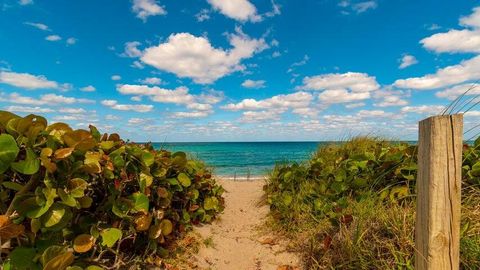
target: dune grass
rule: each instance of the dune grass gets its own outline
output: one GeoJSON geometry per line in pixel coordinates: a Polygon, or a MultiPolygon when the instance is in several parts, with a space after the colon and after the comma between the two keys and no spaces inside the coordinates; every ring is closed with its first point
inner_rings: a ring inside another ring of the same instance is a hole
{"type": "MultiPolygon", "coordinates": [[[[277,166],[271,173],[264,188],[271,208],[271,216],[270,225],[286,234],[291,241],[291,245],[302,254],[305,269],[414,269],[415,184],[416,174],[416,147],[373,138],[355,138],[341,144],[321,146],[310,161],[302,164],[295,163],[277,166]]],[[[472,168],[466,165],[464,175],[471,175],[465,181],[462,200],[461,269],[480,269],[480,191],[473,183],[478,180],[469,173],[472,168]]]]}

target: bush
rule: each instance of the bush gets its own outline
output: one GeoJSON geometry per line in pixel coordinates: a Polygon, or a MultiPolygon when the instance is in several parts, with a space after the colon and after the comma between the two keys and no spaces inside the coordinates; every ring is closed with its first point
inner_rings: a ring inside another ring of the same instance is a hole
{"type": "Polygon", "coordinates": [[[184,152],[171,153],[165,150],[155,151],[150,144],[141,145],[123,141],[117,134],[102,134],[92,125],[89,130],[75,130],[63,123],[48,124],[45,118],[35,115],[29,115],[23,118],[8,112],[0,111],[0,211],[0,242],[3,251],[4,269],[87,269],[127,268],[138,264],[161,264],[161,258],[167,255],[169,246],[194,224],[209,222],[223,209],[222,187],[217,185],[211,174],[201,162],[188,159],[184,152]]]}
{"type": "MultiPolygon", "coordinates": [[[[310,161],[299,164],[295,163],[275,166],[264,188],[274,221],[283,229],[294,235],[293,239],[298,238],[301,233],[309,244],[308,248],[301,248],[306,258],[306,264],[311,268],[329,269],[333,267],[341,269],[374,269],[413,268],[413,223],[415,215],[415,182],[417,171],[417,146],[401,143],[392,143],[377,139],[367,138],[354,138],[348,142],[320,147],[310,161]]],[[[480,269],[480,250],[473,247],[480,244],[478,236],[480,229],[472,224],[480,223],[478,200],[472,200],[480,194],[478,187],[480,176],[480,139],[471,146],[464,145],[463,183],[464,183],[462,227],[462,267],[466,269],[480,269]]]]}

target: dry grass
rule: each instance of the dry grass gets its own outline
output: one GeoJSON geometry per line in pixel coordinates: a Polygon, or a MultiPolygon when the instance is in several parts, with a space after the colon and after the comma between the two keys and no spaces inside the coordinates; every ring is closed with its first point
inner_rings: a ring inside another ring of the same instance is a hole
{"type": "MultiPolygon", "coordinates": [[[[348,211],[353,215],[352,223],[335,226],[327,219],[315,220],[308,218],[296,222],[296,227],[289,227],[288,231],[273,218],[269,220],[268,227],[283,231],[291,241],[290,246],[303,255],[304,269],[414,269],[414,240],[415,204],[413,200],[405,201],[400,204],[380,201],[373,196],[360,201],[351,201],[348,211]]],[[[464,190],[462,206],[461,269],[471,270],[480,269],[480,191],[476,189],[464,190]]]]}

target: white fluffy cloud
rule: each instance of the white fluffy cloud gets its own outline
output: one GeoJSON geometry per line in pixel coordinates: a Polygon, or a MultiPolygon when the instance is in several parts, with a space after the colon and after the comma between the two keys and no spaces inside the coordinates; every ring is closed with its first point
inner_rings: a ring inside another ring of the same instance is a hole
{"type": "Polygon", "coordinates": [[[431,115],[438,115],[445,107],[446,106],[434,105],[422,105],[420,106],[407,106],[402,108],[401,111],[403,113],[413,113],[431,115]]]}
{"type": "Polygon", "coordinates": [[[208,116],[213,112],[209,111],[192,111],[190,112],[175,112],[170,115],[170,117],[175,118],[204,118],[208,116]]]}
{"type": "Polygon", "coordinates": [[[41,75],[34,75],[27,73],[20,73],[5,71],[0,71],[0,83],[2,83],[29,90],[42,89],[57,89],[64,90],[68,89],[69,85],[67,84],[60,84],[54,81],[48,80],[45,76],[41,75]]]}
{"type": "Polygon", "coordinates": [[[55,41],[60,41],[62,38],[58,35],[50,35],[46,37],[45,40],[54,42],[55,41]]]}
{"type": "Polygon", "coordinates": [[[265,84],[266,83],[265,80],[256,80],[246,79],[241,85],[246,88],[253,88],[257,89],[260,88],[264,88],[266,87],[265,84]]]}
{"type": "Polygon", "coordinates": [[[185,87],[179,87],[173,90],[161,88],[156,86],[152,87],[145,85],[130,85],[126,84],[124,85],[118,85],[117,90],[122,94],[128,95],[145,96],[149,96],[152,101],[163,103],[186,104],[194,102],[195,99],[193,95],[189,94],[189,90],[185,87]]]}
{"type": "Polygon", "coordinates": [[[464,95],[468,96],[473,95],[479,95],[480,93],[480,87],[479,85],[475,85],[468,83],[464,84],[456,85],[455,86],[444,89],[435,93],[436,96],[440,98],[445,98],[449,100],[453,100],[464,93],[467,93],[464,95]],[[468,93],[465,92],[468,90],[468,93]]]}
{"type": "Polygon", "coordinates": [[[439,88],[453,85],[472,80],[480,79],[480,56],[476,56],[476,57],[463,61],[459,64],[438,69],[436,73],[414,78],[400,79],[394,82],[394,86],[401,88],[421,90],[426,90],[439,88]]]}
{"type": "Polygon", "coordinates": [[[34,3],[34,1],[32,0],[20,0],[18,1],[20,5],[30,5],[34,3]]]}
{"type": "Polygon", "coordinates": [[[403,91],[398,90],[398,91],[393,90],[389,88],[385,88],[380,90],[373,93],[373,97],[378,101],[373,106],[382,107],[403,106],[405,106],[409,103],[403,98],[410,96],[410,93],[406,93],[403,91]]]}
{"type": "Polygon", "coordinates": [[[326,74],[309,77],[305,77],[303,80],[303,85],[298,87],[296,89],[323,91],[323,92],[319,94],[319,100],[326,104],[341,103],[346,103],[369,99],[371,96],[370,92],[379,89],[379,85],[376,80],[376,78],[365,73],[348,72],[343,74],[337,73],[326,74]]]}
{"type": "Polygon", "coordinates": [[[8,106],[4,108],[7,111],[13,112],[28,113],[50,113],[55,112],[53,109],[47,108],[38,107],[18,106],[8,106]]]}
{"type": "Polygon", "coordinates": [[[111,108],[111,109],[123,111],[134,111],[143,113],[152,111],[154,107],[152,106],[154,105],[140,105],[122,104],[118,104],[118,101],[114,100],[104,100],[100,103],[103,105],[111,108]]]}
{"type": "Polygon", "coordinates": [[[412,55],[406,54],[401,58],[399,67],[400,69],[404,69],[410,66],[414,65],[418,63],[418,60],[412,55]]]}
{"type": "Polygon", "coordinates": [[[50,31],[49,27],[46,25],[42,23],[25,22],[24,24],[27,25],[31,26],[44,31],[50,31]]]}
{"type": "Polygon", "coordinates": [[[79,103],[95,103],[95,101],[87,99],[80,99],[72,97],[67,97],[62,95],[50,94],[41,95],[40,97],[36,98],[29,97],[21,95],[17,93],[12,93],[8,95],[4,94],[5,93],[0,93],[0,101],[18,104],[31,105],[47,105],[45,104],[52,105],[70,104],[79,103]]]}
{"type": "Polygon", "coordinates": [[[123,78],[119,75],[112,75],[111,78],[111,80],[117,81],[122,79],[123,78]]]}
{"type": "Polygon", "coordinates": [[[371,9],[376,9],[378,6],[377,2],[373,0],[371,1],[366,1],[357,3],[352,6],[352,9],[357,13],[362,13],[367,11],[371,9]]]}
{"type": "Polygon", "coordinates": [[[222,109],[233,111],[247,110],[249,111],[253,110],[272,109],[278,109],[285,110],[291,108],[293,109],[298,108],[303,108],[308,107],[313,98],[312,94],[305,92],[297,92],[292,94],[274,96],[270,98],[261,100],[249,99],[245,99],[240,102],[235,104],[233,103],[228,104],[222,107],[222,109]]]}
{"type": "Polygon", "coordinates": [[[154,77],[148,77],[146,78],[138,81],[143,84],[155,85],[159,85],[163,84],[163,82],[160,78],[154,77]]]}
{"type": "Polygon", "coordinates": [[[257,10],[255,6],[247,0],[207,0],[210,5],[216,10],[217,10],[224,15],[228,17],[242,22],[249,21],[253,22],[257,22],[262,20],[261,16],[257,14],[257,10]]]}
{"type": "Polygon", "coordinates": [[[123,52],[122,56],[131,57],[138,57],[142,56],[142,51],[137,47],[141,45],[141,43],[137,41],[132,41],[130,42],[126,42],[125,45],[124,54],[123,52]]]}
{"type": "Polygon", "coordinates": [[[196,82],[202,84],[209,84],[233,72],[246,69],[241,63],[241,60],[249,58],[268,47],[264,39],[253,39],[242,33],[238,27],[236,34],[232,34],[228,35],[230,44],[233,48],[226,50],[219,48],[214,48],[210,43],[208,39],[204,37],[197,37],[187,33],[172,34],[167,41],[156,46],[145,49],[141,59],[145,63],[159,69],[173,73],[182,78],[191,78],[196,82]]]}
{"type": "Polygon", "coordinates": [[[133,0],[133,3],[132,10],[136,15],[139,18],[146,22],[147,18],[151,16],[162,15],[166,15],[167,13],[164,7],[159,5],[156,0],[133,0]]]}
{"type": "Polygon", "coordinates": [[[281,110],[264,110],[260,111],[247,111],[242,113],[242,117],[240,119],[241,122],[248,123],[256,122],[271,121],[276,121],[280,120],[280,116],[283,111],[281,110]]]}
{"type": "Polygon", "coordinates": [[[91,85],[90,85],[80,88],[81,91],[86,92],[93,92],[97,89],[93,86],[91,85]]]}
{"type": "Polygon", "coordinates": [[[122,94],[131,95],[135,95],[135,97],[148,96],[152,101],[162,103],[171,103],[179,105],[183,105],[188,109],[193,111],[185,112],[179,112],[172,114],[172,117],[177,118],[196,118],[205,117],[214,112],[212,105],[220,102],[223,98],[223,93],[221,92],[211,90],[200,95],[193,95],[189,93],[189,89],[185,87],[178,87],[172,90],[162,88],[157,86],[137,85],[118,85],[117,90],[122,94]]]}
{"type": "Polygon", "coordinates": [[[443,33],[438,33],[423,39],[419,42],[427,49],[440,53],[457,53],[461,52],[466,53],[480,53],[480,7],[473,8],[473,13],[468,16],[462,17],[460,19],[460,25],[467,28],[461,30],[453,29],[443,33]]]}
{"type": "Polygon", "coordinates": [[[68,45],[73,45],[77,43],[78,39],[71,37],[67,39],[66,42],[68,45]]]}
{"type": "Polygon", "coordinates": [[[310,77],[305,77],[303,81],[303,85],[299,87],[299,89],[310,90],[318,90],[341,89],[347,89],[353,92],[367,92],[376,90],[380,87],[376,81],[376,78],[365,73],[348,72],[342,74],[338,73],[334,73],[314,76],[310,77]]]}

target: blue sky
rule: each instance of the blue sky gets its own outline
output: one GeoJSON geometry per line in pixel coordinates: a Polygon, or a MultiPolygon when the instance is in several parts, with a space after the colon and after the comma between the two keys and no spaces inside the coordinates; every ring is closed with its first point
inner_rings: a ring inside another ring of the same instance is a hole
{"type": "MultiPolygon", "coordinates": [[[[95,0],[73,1],[1,0],[0,5],[0,109],[12,111],[20,115],[35,113],[43,115],[53,122],[66,122],[77,128],[85,128],[92,123],[105,132],[118,132],[134,141],[236,141],[291,140],[336,140],[355,135],[370,134],[396,139],[417,139],[417,121],[438,112],[480,77],[480,1],[346,0],[291,1],[283,0],[193,0],[185,1],[163,0],[95,0]]],[[[474,109],[466,115],[466,127],[479,121],[480,111],[474,109]]],[[[469,94],[480,94],[480,89],[473,89],[469,94]]]]}

